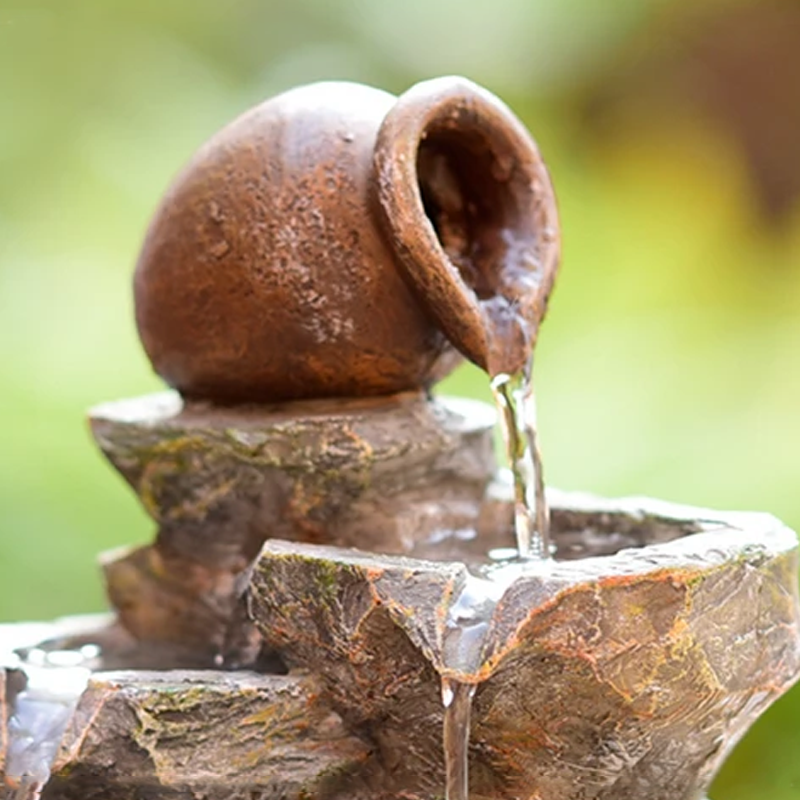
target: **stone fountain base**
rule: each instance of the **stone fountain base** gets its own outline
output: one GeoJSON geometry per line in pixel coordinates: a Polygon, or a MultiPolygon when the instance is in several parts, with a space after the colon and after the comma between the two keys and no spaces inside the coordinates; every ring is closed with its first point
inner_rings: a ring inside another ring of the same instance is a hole
{"type": "MultiPolygon", "coordinates": [[[[545,797],[552,800],[696,800],[750,723],[796,679],[800,662],[796,536],[768,515],[720,513],[643,500],[613,502],[551,492],[555,542],[565,557],[546,575],[523,575],[510,584],[492,615],[476,668],[453,669],[447,658],[447,619],[468,574],[464,564],[281,541],[268,541],[250,573],[249,606],[265,650],[278,651],[279,660],[251,664],[249,669],[169,669],[185,662],[185,650],[136,642],[111,616],[90,617],[37,626],[11,625],[0,628],[6,667],[0,689],[0,763],[8,765],[9,727],[30,661],[64,663],[64,653],[90,650],[91,676],[64,731],[42,798],[286,799],[361,800],[440,797],[443,787],[441,676],[477,683],[470,748],[471,798],[545,797]]],[[[36,786],[5,770],[5,798],[34,798],[36,786]]],[[[500,483],[485,513],[498,521],[511,512],[500,483]]]]}
{"type": "Polygon", "coordinates": [[[644,500],[606,501],[581,495],[549,492],[555,564],[506,561],[513,539],[512,487],[492,461],[493,411],[482,404],[406,394],[375,400],[310,402],[231,408],[188,402],[170,393],[100,406],[89,417],[100,448],[129,483],[159,528],[153,545],[104,555],[102,562],[114,615],[0,628],[0,800],[229,800],[383,800],[431,800],[444,794],[442,685],[474,685],[469,757],[471,800],[697,800],[732,747],[758,715],[799,677],[800,643],[796,536],[769,515],[722,513],[644,500]]]}

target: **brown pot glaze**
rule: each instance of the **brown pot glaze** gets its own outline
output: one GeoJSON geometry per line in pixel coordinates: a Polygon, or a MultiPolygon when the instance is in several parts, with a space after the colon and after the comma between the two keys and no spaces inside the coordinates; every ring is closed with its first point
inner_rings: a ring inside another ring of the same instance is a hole
{"type": "Polygon", "coordinates": [[[379,90],[351,83],[319,83],[276,96],[244,114],[204,144],[173,183],[150,226],[135,274],[136,318],[142,341],[157,373],[185,395],[223,402],[262,402],[315,397],[381,395],[426,386],[446,374],[458,360],[450,343],[483,368],[520,363],[532,344],[557,265],[558,235],[552,190],[535,146],[521,124],[497,99],[464,79],[439,79],[416,86],[398,100],[379,90]]]}

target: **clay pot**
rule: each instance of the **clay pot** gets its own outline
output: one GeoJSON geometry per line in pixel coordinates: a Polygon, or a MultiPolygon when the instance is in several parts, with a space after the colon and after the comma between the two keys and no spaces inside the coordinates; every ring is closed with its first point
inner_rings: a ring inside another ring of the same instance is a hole
{"type": "Polygon", "coordinates": [[[498,99],[464,79],[446,78],[419,84],[396,100],[386,92],[351,83],[322,83],[291,90],[252,109],[223,129],[198,151],[168,191],[151,224],[135,273],[136,320],[143,343],[157,373],[184,395],[228,403],[321,397],[382,395],[429,386],[457,362],[452,346],[490,372],[518,370],[528,357],[558,263],[558,227],[552,187],[537,150],[525,128],[498,99]]]}

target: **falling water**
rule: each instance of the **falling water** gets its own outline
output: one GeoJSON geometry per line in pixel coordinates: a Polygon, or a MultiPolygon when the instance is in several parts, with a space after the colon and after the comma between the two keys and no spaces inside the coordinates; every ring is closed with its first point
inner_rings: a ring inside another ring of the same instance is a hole
{"type": "Polygon", "coordinates": [[[442,678],[442,700],[445,710],[443,735],[446,766],[446,800],[468,800],[468,752],[471,706],[476,687],[472,684],[467,684],[446,678],[442,678]]]}
{"type": "Polygon", "coordinates": [[[514,486],[514,520],[518,554],[520,558],[546,560],[551,556],[549,525],[549,512],[546,502],[541,455],[537,443],[537,437],[531,360],[526,369],[512,375],[502,373],[493,377],[491,384],[499,414],[514,486]]]}
{"type": "MultiPolygon", "coordinates": [[[[517,578],[530,572],[533,567],[532,560],[513,559],[476,572],[468,572],[457,596],[449,608],[443,656],[446,664],[453,670],[466,674],[474,673],[480,668],[486,639],[495,609],[507,590],[517,578]]],[[[468,753],[470,734],[470,719],[472,702],[477,686],[453,678],[442,677],[442,700],[444,708],[444,748],[446,775],[446,800],[468,800],[468,753]]]]}
{"type": "Polygon", "coordinates": [[[8,726],[8,748],[6,766],[6,786],[13,800],[29,800],[39,797],[42,788],[49,778],[51,765],[55,757],[63,734],[80,696],[87,684],[90,674],[87,664],[100,652],[94,645],[86,645],[78,651],[46,651],[36,648],[31,649],[24,659],[9,663],[24,671],[26,678],[25,688],[14,699],[8,726]]]}

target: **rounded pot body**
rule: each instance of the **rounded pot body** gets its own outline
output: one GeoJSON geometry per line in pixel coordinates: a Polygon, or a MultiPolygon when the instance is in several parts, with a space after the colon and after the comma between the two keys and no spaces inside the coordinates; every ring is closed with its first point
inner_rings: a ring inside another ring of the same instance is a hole
{"type": "Polygon", "coordinates": [[[218,133],[197,152],[168,191],[149,228],[135,273],[136,318],[142,341],[157,373],[185,395],[225,402],[270,401],[314,397],[388,394],[425,385],[446,369],[442,361],[456,362],[445,338],[421,308],[400,273],[374,217],[370,188],[373,148],[378,129],[394,98],[385,92],[353,84],[323,83],[296,89],[273,98],[244,114],[218,133]]]}

